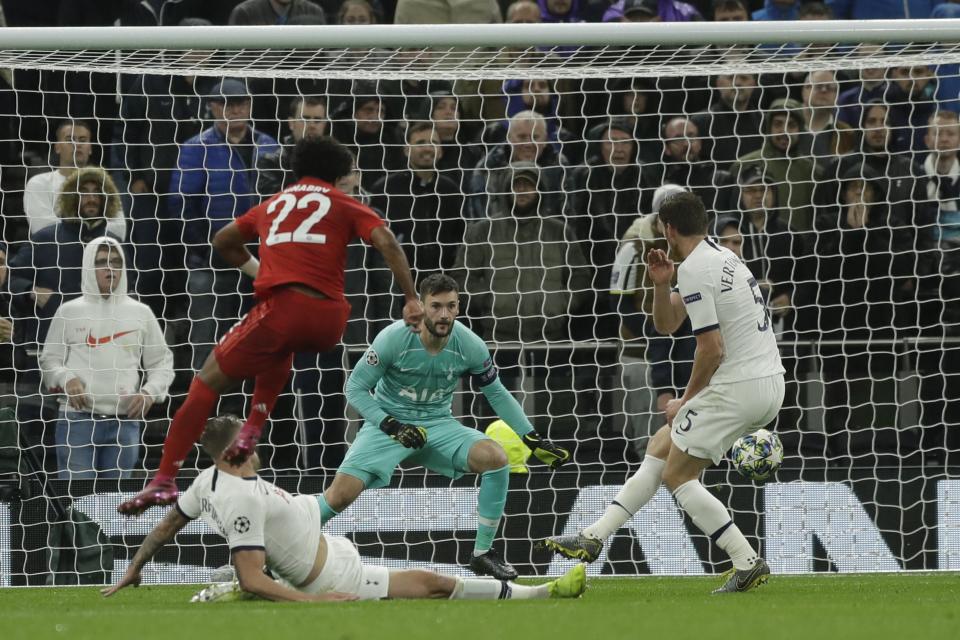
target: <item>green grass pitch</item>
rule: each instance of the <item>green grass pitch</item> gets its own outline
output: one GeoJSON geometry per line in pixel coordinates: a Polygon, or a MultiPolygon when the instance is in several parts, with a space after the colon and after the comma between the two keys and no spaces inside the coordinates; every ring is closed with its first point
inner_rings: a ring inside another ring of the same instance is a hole
{"type": "Polygon", "coordinates": [[[592,578],[582,599],[503,602],[394,601],[335,604],[282,604],[263,602],[242,602],[200,605],[187,602],[195,587],[144,587],[124,591],[104,600],[94,588],[0,589],[0,638],[10,640],[22,638],[203,640],[217,638],[272,640],[405,640],[413,637],[439,640],[618,639],[668,640],[749,639],[914,639],[960,638],[960,577],[957,573],[773,577],[769,584],[746,594],[712,596],[709,591],[718,584],[718,578],[592,578]]]}

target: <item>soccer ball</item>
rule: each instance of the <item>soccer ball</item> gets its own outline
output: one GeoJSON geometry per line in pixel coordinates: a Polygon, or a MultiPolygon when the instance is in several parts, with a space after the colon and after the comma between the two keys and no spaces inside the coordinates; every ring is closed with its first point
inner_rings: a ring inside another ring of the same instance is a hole
{"type": "Polygon", "coordinates": [[[763,481],[776,472],[783,460],[783,447],[778,435],[765,429],[760,429],[754,433],[743,436],[734,443],[730,453],[730,457],[734,466],[740,474],[755,481],[763,481]]]}

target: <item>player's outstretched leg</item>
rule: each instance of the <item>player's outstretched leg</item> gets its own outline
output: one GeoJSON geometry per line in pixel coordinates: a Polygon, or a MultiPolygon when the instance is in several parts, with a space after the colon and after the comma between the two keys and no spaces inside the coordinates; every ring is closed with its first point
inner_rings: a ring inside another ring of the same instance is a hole
{"type": "Polygon", "coordinates": [[[248,417],[233,443],[224,454],[224,459],[236,466],[243,464],[254,452],[264,425],[272,410],[289,377],[293,360],[293,353],[286,356],[281,362],[256,376],[252,401],[252,406],[248,417]]]}
{"type": "Polygon", "coordinates": [[[511,599],[577,598],[586,591],[586,580],[585,565],[577,564],[558,579],[539,585],[520,585],[513,582],[484,579],[456,579],[457,583],[449,597],[451,599],[474,599],[478,600],[511,599]]]}
{"type": "Polygon", "coordinates": [[[152,506],[171,504],[177,500],[178,492],[174,479],[192,447],[202,433],[208,418],[221,393],[209,385],[198,375],[192,383],[186,400],[175,415],[165,440],[160,466],[155,476],[139,494],[118,506],[118,512],[129,516],[138,515],[152,506]]]}
{"type": "Polygon", "coordinates": [[[648,445],[648,452],[639,469],[625,484],[608,507],[601,518],[578,534],[570,536],[557,536],[544,540],[542,545],[558,554],[568,558],[592,563],[599,557],[605,540],[619,529],[654,496],[662,482],[662,478],[670,445],[669,426],[664,426],[657,432],[648,445]]]}

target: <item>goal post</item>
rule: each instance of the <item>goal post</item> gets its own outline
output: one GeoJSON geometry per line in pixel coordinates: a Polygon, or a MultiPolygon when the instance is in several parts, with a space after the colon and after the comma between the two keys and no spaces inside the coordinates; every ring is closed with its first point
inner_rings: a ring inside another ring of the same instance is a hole
{"type": "MultiPolygon", "coordinates": [[[[663,244],[651,217],[668,183],[697,192],[711,213],[710,232],[739,253],[758,281],[787,370],[787,398],[774,426],[786,448],[780,473],[761,487],[739,477],[726,461],[704,476],[777,573],[960,569],[960,408],[960,123],[960,20],[632,24],[8,28],[3,31],[0,67],[13,69],[13,85],[0,88],[0,172],[5,260],[0,316],[12,325],[9,349],[0,351],[1,404],[13,411],[0,424],[0,585],[115,581],[163,509],[129,521],[114,511],[156,467],[164,434],[197,366],[251,303],[250,281],[211,255],[210,233],[289,183],[289,147],[300,135],[333,135],[354,152],[358,171],[343,186],[389,221],[418,277],[437,271],[450,272],[462,287],[462,319],[487,341],[503,379],[540,433],[574,450],[574,462],[558,471],[515,460],[506,515],[496,544],[523,575],[557,575],[569,567],[533,544],[546,536],[577,532],[598,517],[637,465],[671,395],[683,393],[696,340],[688,333],[661,337],[652,330],[650,284],[643,274],[643,252],[663,244]],[[169,377],[142,340],[129,343],[123,363],[79,369],[76,354],[124,331],[101,323],[52,338],[48,330],[60,305],[81,297],[81,249],[105,229],[123,240],[130,293],[150,307],[173,359],[169,377]],[[124,419],[122,402],[153,375],[156,403],[143,421],[124,419]],[[79,377],[107,410],[78,412],[64,401],[63,383],[79,377]],[[78,223],[87,191],[96,196],[95,224],[78,223]]],[[[389,272],[373,250],[357,242],[347,255],[346,289],[353,311],[342,345],[328,355],[298,354],[291,383],[274,413],[261,449],[265,475],[289,491],[317,494],[328,482],[361,424],[342,394],[346,377],[377,332],[399,315],[389,272]]],[[[356,541],[366,562],[431,567],[462,574],[476,524],[477,482],[402,467],[388,488],[369,491],[326,529],[356,541]]],[[[722,571],[728,564],[662,491],[609,542],[591,574],[698,574],[722,571]]],[[[202,582],[229,559],[224,546],[198,520],[152,565],[148,583],[202,582]]],[[[497,417],[466,380],[457,392],[453,411],[467,426],[485,429],[497,417]]],[[[241,392],[223,398],[219,410],[244,414],[249,398],[241,392]]],[[[183,486],[208,459],[192,455],[182,474],[183,486]]]]}

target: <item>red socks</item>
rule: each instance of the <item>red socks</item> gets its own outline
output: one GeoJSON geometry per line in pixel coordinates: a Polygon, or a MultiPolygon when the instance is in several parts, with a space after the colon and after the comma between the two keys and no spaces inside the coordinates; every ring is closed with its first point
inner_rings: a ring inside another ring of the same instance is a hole
{"type": "Polygon", "coordinates": [[[219,394],[197,377],[192,381],[186,400],[175,415],[165,440],[160,465],[155,476],[155,480],[174,479],[193,445],[200,439],[207,421],[219,398],[219,394]]]}
{"type": "Polygon", "coordinates": [[[255,378],[251,410],[243,428],[251,427],[255,430],[258,437],[290,375],[293,357],[292,353],[289,358],[281,365],[263,372],[255,378]]]}

